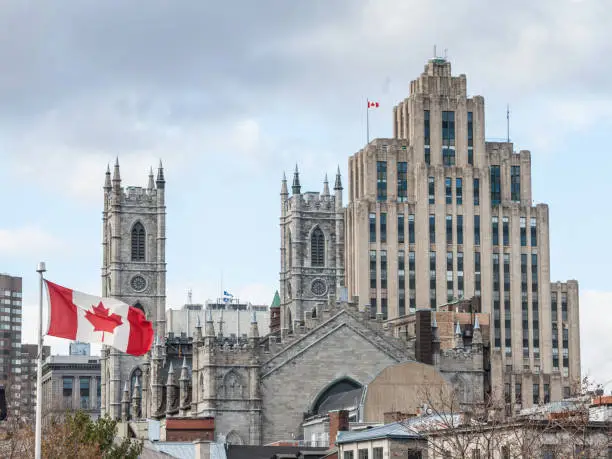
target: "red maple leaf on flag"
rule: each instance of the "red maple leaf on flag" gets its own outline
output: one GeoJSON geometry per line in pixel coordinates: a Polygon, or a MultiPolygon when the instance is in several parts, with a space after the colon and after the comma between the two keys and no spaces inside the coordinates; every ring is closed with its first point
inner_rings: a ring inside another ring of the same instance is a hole
{"type": "Polygon", "coordinates": [[[123,323],[121,316],[114,313],[109,315],[109,309],[104,307],[103,303],[101,302],[96,306],[92,305],[93,313],[89,310],[86,311],[85,316],[88,321],[94,326],[94,331],[99,331],[103,332],[102,337],[102,341],[104,341],[104,332],[113,333],[115,328],[123,323]]]}

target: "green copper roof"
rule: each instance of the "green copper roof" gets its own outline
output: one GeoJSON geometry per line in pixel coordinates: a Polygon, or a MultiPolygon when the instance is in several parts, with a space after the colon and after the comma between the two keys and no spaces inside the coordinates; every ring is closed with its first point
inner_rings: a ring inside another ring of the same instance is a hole
{"type": "Polygon", "coordinates": [[[276,291],[274,296],[273,301],[270,307],[280,307],[280,297],[278,291],[276,291]]]}

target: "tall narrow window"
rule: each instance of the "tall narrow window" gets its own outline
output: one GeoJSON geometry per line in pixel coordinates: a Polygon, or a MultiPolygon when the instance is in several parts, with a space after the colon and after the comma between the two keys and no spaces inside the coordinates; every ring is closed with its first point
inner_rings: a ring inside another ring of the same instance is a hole
{"type": "Polygon", "coordinates": [[[405,253],[403,250],[399,250],[398,253],[398,310],[399,316],[405,315],[406,311],[405,305],[406,307],[405,272],[405,253]]]}
{"type": "Polygon", "coordinates": [[[425,162],[428,166],[430,163],[430,111],[425,109],[424,114],[424,156],[425,162]]]}
{"type": "Polygon", "coordinates": [[[479,206],[480,199],[480,194],[479,179],[474,177],[473,182],[473,194],[474,206],[479,206]]]}
{"type": "Polygon", "coordinates": [[[446,204],[452,204],[452,180],[450,177],[446,177],[445,180],[445,190],[446,204]]]}
{"type": "Polygon", "coordinates": [[[410,307],[410,311],[413,312],[416,308],[416,296],[415,292],[416,288],[416,273],[415,252],[410,250],[409,255],[409,289],[410,307]]]}
{"type": "Polygon", "coordinates": [[[511,332],[512,328],[511,323],[511,314],[510,291],[510,255],[505,253],[503,256],[504,287],[504,309],[505,331],[505,340],[506,354],[510,354],[512,349],[511,336],[511,332]]]}
{"type": "Polygon", "coordinates": [[[501,202],[501,175],[500,166],[496,165],[490,167],[490,176],[491,198],[491,205],[499,205],[501,202]]]}
{"type": "Polygon", "coordinates": [[[492,241],[493,245],[499,245],[499,230],[498,217],[493,215],[492,220],[492,241]]]}
{"type": "Polygon", "coordinates": [[[381,250],[380,254],[381,284],[381,289],[387,289],[387,251],[385,250],[381,250]]]}
{"type": "Polygon", "coordinates": [[[452,221],[452,215],[446,215],[446,243],[448,244],[452,244],[453,240],[452,221]]]}
{"type": "Polygon", "coordinates": [[[431,177],[428,177],[428,196],[429,204],[435,204],[435,179],[433,176],[429,176],[431,177]]]}
{"type": "Polygon", "coordinates": [[[317,226],[312,233],[311,238],[311,265],[318,267],[324,266],[325,256],[325,246],[324,235],[321,229],[317,226]]]}
{"type": "Polygon", "coordinates": [[[538,263],[537,254],[532,254],[531,259],[532,281],[532,317],[533,339],[533,346],[534,358],[540,358],[539,341],[539,312],[538,289],[538,263]]]}
{"type": "Polygon", "coordinates": [[[405,229],[404,214],[398,214],[397,228],[398,236],[398,243],[404,243],[405,239],[405,229]]]}
{"type": "Polygon", "coordinates": [[[374,213],[370,213],[369,216],[369,239],[371,243],[376,242],[376,214],[374,213]]]}
{"type": "Polygon", "coordinates": [[[534,383],[533,386],[533,404],[535,405],[539,404],[540,396],[539,391],[540,393],[540,388],[538,383],[534,383]]]}
{"type": "Polygon", "coordinates": [[[429,216],[429,240],[430,244],[434,244],[435,242],[435,231],[436,233],[435,224],[435,214],[434,216],[433,214],[429,216]]]}
{"type": "Polygon", "coordinates": [[[522,320],[523,342],[523,357],[529,357],[529,322],[528,293],[527,270],[527,254],[521,254],[521,300],[522,320]]]}
{"type": "Polygon", "coordinates": [[[457,244],[463,244],[463,215],[457,215],[457,244]]]}
{"type": "Polygon", "coordinates": [[[467,114],[468,120],[467,125],[468,147],[468,165],[474,165],[473,154],[473,112],[468,112],[467,114]]]}
{"type": "Polygon", "coordinates": [[[511,166],[511,200],[516,202],[520,202],[520,166],[511,166]]]}
{"type": "Polygon", "coordinates": [[[455,165],[455,120],[453,111],[442,111],[442,148],[443,164],[446,166],[451,166],[455,165]]]}
{"type": "Polygon", "coordinates": [[[387,197],[387,161],[377,161],[377,201],[386,201],[387,197]]]}
{"type": "Polygon", "coordinates": [[[397,196],[398,202],[407,202],[407,162],[397,162],[397,196]]]}
{"type": "Polygon", "coordinates": [[[144,226],[140,222],[134,223],[131,233],[131,255],[132,261],[145,261],[145,244],[146,236],[144,226]]]}
{"type": "MultiPolygon", "coordinates": [[[[376,290],[377,286],[377,279],[376,274],[377,270],[376,263],[376,251],[374,250],[370,250],[369,254],[370,262],[370,289],[376,290]]],[[[370,306],[376,306],[376,302],[375,302],[370,306]]]]}
{"type": "Polygon", "coordinates": [[[495,348],[500,349],[501,347],[501,324],[500,301],[500,266],[499,253],[493,253],[492,257],[493,263],[493,308],[494,330],[494,342],[495,348]]]}
{"type": "Polygon", "coordinates": [[[462,178],[456,178],[456,204],[458,205],[462,205],[463,193],[462,182],[462,178]]]}
{"type": "Polygon", "coordinates": [[[462,299],[464,295],[464,261],[463,252],[457,252],[457,275],[458,299],[462,299]]]}
{"type": "Polygon", "coordinates": [[[536,218],[531,218],[530,221],[531,244],[532,248],[537,246],[537,222],[536,218]]]}
{"type": "Polygon", "coordinates": [[[567,293],[563,292],[562,291],[561,298],[561,307],[562,319],[563,323],[568,321],[568,316],[567,297],[567,293]]]}
{"type": "Polygon", "coordinates": [[[408,223],[409,239],[409,243],[414,245],[415,241],[415,231],[414,214],[409,214],[408,217],[408,223]]]}
{"type": "Polygon", "coordinates": [[[509,218],[507,217],[503,217],[502,220],[502,225],[503,245],[508,247],[509,243],[509,218]]]}
{"type": "Polygon", "coordinates": [[[430,308],[436,310],[436,251],[430,251],[429,256],[430,280],[430,296],[429,294],[430,302],[430,308]]]}
{"type": "Polygon", "coordinates": [[[480,245],[480,215],[474,215],[474,244],[476,245],[480,245]]]}
{"type": "Polygon", "coordinates": [[[520,234],[521,246],[525,247],[527,244],[526,220],[526,218],[524,217],[520,217],[520,234]]]}
{"type": "Polygon", "coordinates": [[[474,255],[474,259],[475,281],[475,295],[480,297],[481,293],[481,259],[480,252],[475,252],[474,255]]]}
{"type": "Polygon", "coordinates": [[[387,214],[381,211],[380,216],[380,240],[383,244],[384,243],[386,242],[387,230],[387,214]]]}
{"type": "Polygon", "coordinates": [[[453,251],[448,251],[447,254],[446,278],[447,286],[447,301],[449,302],[453,301],[454,296],[453,273],[453,251]]]}

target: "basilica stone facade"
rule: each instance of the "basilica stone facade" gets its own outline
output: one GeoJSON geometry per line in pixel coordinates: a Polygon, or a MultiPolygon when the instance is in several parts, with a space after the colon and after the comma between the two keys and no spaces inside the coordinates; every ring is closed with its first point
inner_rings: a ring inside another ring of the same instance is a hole
{"type": "MultiPolygon", "coordinates": [[[[385,368],[415,360],[414,344],[394,336],[392,328],[355,299],[347,302],[343,279],[343,248],[342,189],[340,173],[336,177],[333,197],[325,180],[323,193],[301,193],[297,169],[293,181],[293,196],[289,198],[285,179],[282,184],[281,253],[281,333],[260,336],[256,313],[252,316],[248,338],[225,336],[215,324],[209,311],[203,311],[193,336],[166,334],[164,318],[165,304],[165,180],[161,164],[155,179],[151,171],[147,188],[122,187],[119,167],[116,163],[113,175],[107,170],[104,190],[102,283],[104,295],[119,298],[142,309],[154,323],[156,338],[151,351],[143,357],[131,357],[109,348],[103,349],[101,361],[102,373],[101,401],[103,413],[132,424],[147,419],[191,419],[214,418],[215,435],[233,444],[259,444],[301,438],[304,418],[321,413],[323,402],[338,393],[358,388],[364,390],[385,368]]],[[[456,350],[446,351],[436,348],[435,320],[432,326],[433,370],[458,387],[466,404],[482,402],[485,376],[482,347],[476,338],[479,334],[477,326],[470,347],[464,348],[461,335],[457,335],[456,350]]]]}

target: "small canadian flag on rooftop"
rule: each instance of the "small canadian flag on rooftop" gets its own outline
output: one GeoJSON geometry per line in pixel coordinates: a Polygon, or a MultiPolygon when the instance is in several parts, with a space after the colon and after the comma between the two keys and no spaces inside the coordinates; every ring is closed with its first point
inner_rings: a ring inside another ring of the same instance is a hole
{"type": "Polygon", "coordinates": [[[378,108],[379,106],[379,102],[373,101],[368,101],[367,104],[368,104],[368,108],[378,108]]]}
{"type": "Polygon", "coordinates": [[[48,292],[49,304],[49,326],[47,335],[83,342],[105,344],[132,355],[143,355],[150,350],[153,339],[153,332],[152,323],[146,320],[145,314],[139,309],[122,302],[114,298],[98,297],[73,290],[45,280],[48,292]]]}

